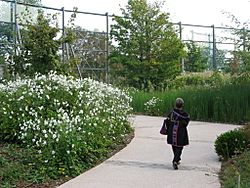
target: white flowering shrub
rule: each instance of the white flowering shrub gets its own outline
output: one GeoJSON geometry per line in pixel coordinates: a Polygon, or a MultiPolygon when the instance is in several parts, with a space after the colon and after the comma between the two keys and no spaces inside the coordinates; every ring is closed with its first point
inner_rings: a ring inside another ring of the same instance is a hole
{"type": "Polygon", "coordinates": [[[161,112],[160,109],[161,103],[164,102],[160,99],[156,97],[152,97],[151,99],[144,103],[144,110],[146,114],[151,115],[161,115],[160,112],[161,112]]]}
{"type": "Polygon", "coordinates": [[[2,103],[0,109],[0,140],[7,142],[13,142],[20,143],[24,146],[34,149],[37,157],[31,162],[46,173],[50,173],[53,175],[74,175],[79,174],[81,169],[89,167],[97,160],[107,155],[111,148],[116,144],[122,142],[125,135],[131,131],[127,117],[132,110],[130,106],[131,98],[120,90],[109,85],[89,79],[85,79],[81,80],[51,72],[48,76],[38,75],[32,79],[27,79],[19,80],[0,85],[0,95],[2,103]]]}

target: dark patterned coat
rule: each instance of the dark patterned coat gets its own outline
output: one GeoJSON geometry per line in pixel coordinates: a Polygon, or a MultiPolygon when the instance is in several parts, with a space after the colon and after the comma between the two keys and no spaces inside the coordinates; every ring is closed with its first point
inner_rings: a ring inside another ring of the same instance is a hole
{"type": "Polygon", "coordinates": [[[169,114],[167,117],[168,121],[167,139],[167,143],[172,145],[181,147],[189,144],[188,132],[187,127],[190,120],[189,114],[181,110],[177,109],[173,109],[169,114]]]}

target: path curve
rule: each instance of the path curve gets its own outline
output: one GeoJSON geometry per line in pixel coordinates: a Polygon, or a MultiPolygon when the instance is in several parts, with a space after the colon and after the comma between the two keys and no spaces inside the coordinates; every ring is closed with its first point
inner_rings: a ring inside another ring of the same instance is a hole
{"type": "Polygon", "coordinates": [[[221,163],[218,160],[218,158],[214,150],[214,142],[218,135],[224,132],[234,129],[239,126],[234,125],[214,123],[210,123],[191,121],[188,127],[189,132],[190,144],[184,148],[182,156],[182,163],[179,167],[179,170],[173,170],[171,161],[173,156],[170,145],[166,145],[166,137],[159,134],[159,130],[163,121],[163,117],[142,116],[133,116],[131,120],[135,129],[135,137],[128,146],[101,164],[95,167],[58,187],[61,188],[219,188],[220,186],[218,175],[221,163]]]}

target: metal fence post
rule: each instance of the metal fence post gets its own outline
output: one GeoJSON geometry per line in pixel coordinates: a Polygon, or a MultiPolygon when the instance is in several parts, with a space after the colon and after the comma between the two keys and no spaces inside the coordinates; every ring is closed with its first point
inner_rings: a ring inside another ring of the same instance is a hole
{"type": "Polygon", "coordinates": [[[109,54],[109,16],[107,11],[106,16],[106,83],[109,83],[109,56],[108,58],[109,54]]]}
{"type": "Polygon", "coordinates": [[[213,33],[213,70],[215,71],[217,69],[216,56],[216,40],[215,33],[215,29],[214,25],[210,26],[212,27],[213,33]]]}
{"type": "Polygon", "coordinates": [[[15,52],[15,56],[17,53],[17,0],[15,0],[14,3],[14,16],[13,14],[14,18],[14,28],[13,26],[14,32],[13,31],[14,34],[14,38],[13,36],[14,42],[15,48],[14,46],[15,52]]]}
{"type": "MultiPolygon", "coordinates": [[[[65,11],[64,7],[61,8],[62,14],[62,35],[64,39],[65,36],[65,11]]],[[[64,64],[65,62],[65,44],[63,41],[62,46],[62,60],[64,64]]]]}
{"type": "MultiPolygon", "coordinates": [[[[181,42],[182,40],[182,26],[181,22],[178,23],[179,27],[179,35],[181,42]]],[[[184,73],[185,72],[184,59],[182,56],[181,60],[182,72],[184,73]]]]}
{"type": "Polygon", "coordinates": [[[246,36],[246,30],[244,26],[243,29],[243,50],[245,53],[246,49],[246,38],[247,34],[246,36]]]}
{"type": "MultiPolygon", "coordinates": [[[[14,21],[14,18],[13,13],[14,15],[13,11],[14,13],[14,7],[13,2],[11,2],[10,13],[10,19],[12,26],[13,32],[14,34],[14,23],[13,25],[14,21]]],[[[14,37],[13,36],[13,38],[14,38],[14,37]]]]}

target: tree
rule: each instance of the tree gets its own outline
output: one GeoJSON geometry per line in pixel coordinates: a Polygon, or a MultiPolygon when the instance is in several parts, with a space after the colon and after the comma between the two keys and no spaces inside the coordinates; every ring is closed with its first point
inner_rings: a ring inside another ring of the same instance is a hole
{"type": "Polygon", "coordinates": [[[250,31],[248,27],[250,26],[246,25],[241,29],[235,29],[234,31],[234,35],[238,36],[238,40],[235,46],[236,46],[236,50],[233,53],[236,59],[239,59],[241,64],[241,68],[240,70],[244,72],[249,72],[250,70],[250,31]]]}
{"type": "Polygon", "coordinates": [[[237,70],[238,74],[245,73],[249,73],[250,71],[250,30],[249,25],[250,27],[250,23],[249,21],[243,22],[238,20],[235,16],[228,12],[225,12],[230,20],[230,24],[234,24],[229,27],[237,28],[232,30],[232,34],[234,37],[233,41],[235,42],[235,49],[236,50],[232,51],[233,59],[230,63],[231,70],[235,73],[235,70],[237,70]]]}
{"type": "MultiPolygon", "coordinates": [[[[19,52],[14,55],[14,64],[12,68],[14,74],[18,74],[20,76],[32,76],[36,73],[46,74],[53,70],[59,72],[63,72],[66,70],[63,68],[64,64],[60,63],[59,48],[63,43],[71,43],[74,39],[74,35],[71,28],[66,28],[66,35],[59,38],[58,39],[58,35],[60,30],[57,23],[57,19],[56,15],[49,16],[51,15],[44,16],[43,12],[39,11],[36,21],[30,20],[21,20],[23,27],[21,31],[22,35],[22,42],[19,48],[20,48],[19,52]]],[[[71,18],[75,18],[75,14],[72,14],[71,18]]],[[[28,17],[24,14],[24,18],[28,17]]],[[[72,19],[69,20],[73,21],[72,19]]]]}
{"type": "Polygon", "coordinates": [[[42,73],[43,74],[47,73],[51,70],[55,70],[59,63],[59,57],[57,53],[60,45],[60,42],[54,39],[59,31],[59,29],[55,27],[50,27],[50,20],[45,18],[42,13],[39,13],[37,20],[35,24],[31,23],[29,19],[24,25],[25,25],[22,31],[23,38],[23,42],[20,48],[20,52],[14,56],[14,72],[20,75],[31,75],[36,72],[42,73]]]}
{"type": "MultiPolygon", "coordinates": [[[[9,4],[5,3],[1,3],[0,6],[0,20],[2,21],[9,22],[14,21],[10,19],[11,15],[11,13],[14,17],[14,13],[13,6],[10,5],[14,5],[14,2],[10,3],[12,4],[8,3],[9,4]]],[[[41,4],[41,0],[17,0],[17,3],[22,3],[26,4],[39,5],[41,4]]],[[[24,11],[25,7],[25,6],[21,5],[23,6],[17,6],[17,14],[19,14],[24,11]]]]}
{"type": "Polygon", "coordinates": [[[152,4],[147,4],[147,0],[129,0],[127,5],[125,8],[121,8],[122,17],[115,16],[116,24],[111,26],[111,39],[115,41],[115,45],[110,57],[111,71],[115,77],[113,79],[122,81],[121,82],[140,89],[147,89],[152,86],[155,90],[160,87],[165,87],[166,81],[173,79],[181,72],[180,59],[184,53],[183,49],[184,45],[178,37],[173,28],[171,23],[168,21],[169,17],[168,13],[161,12],[162,2],[155,2],[152,4]]]}
{"type": "MultiPolygon", "coordinates": [[[[14,24],[10,22],[15,20],[11,20],[10,15],[11,17],[11,12],[12,10],[12,15],[14,14],[14,10],[12,9],[11,8],[10,4],[4,3],[2,2],[0,5],[0,64],[4,64],[6,61],[6,57],[7,57],[14,53],[13,52],[14,48],[12,44],[14,43],[14,39],[13,39],[15,34],[13,25],[14,24]]],[[[18,3],[26,3],[35,5],[39,5],[41,2],[41,0],[17,0],[18,3]]],[[[19,6],[17,9],[18,9],[18,13],[24,11],[24,8],[19,6]]]]}
{"type": "Polygon", "coordinates": [[[197,45],[194,41],[189,41],[191,42],[186,43],[187,49],[187,56],[185,62],[185,70],[189,72],[200,72],[204,71],[207,67],[208,59],[209,58],[205,56],[204,57],[202,48],[197,45]]]}

